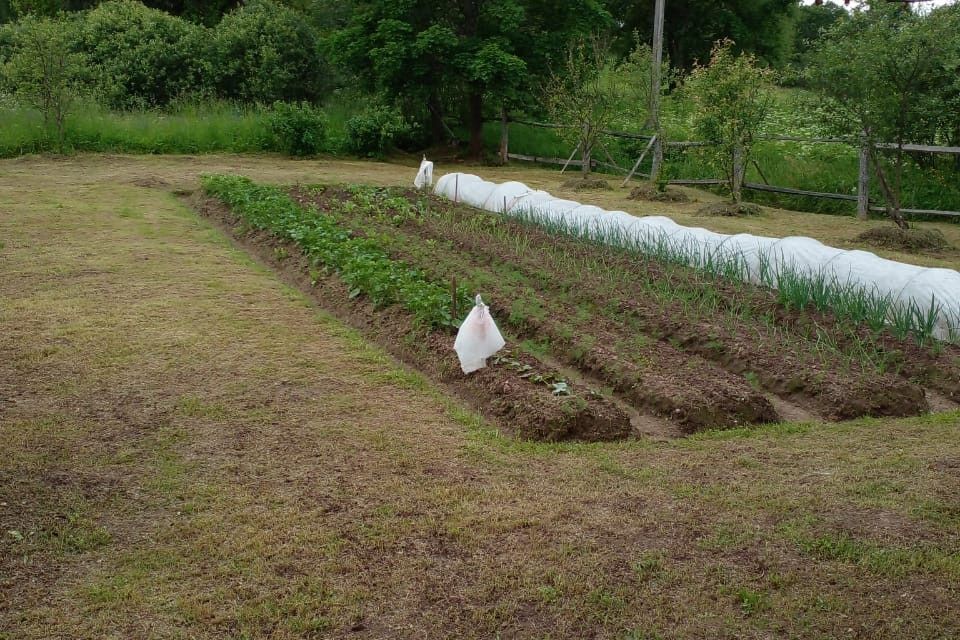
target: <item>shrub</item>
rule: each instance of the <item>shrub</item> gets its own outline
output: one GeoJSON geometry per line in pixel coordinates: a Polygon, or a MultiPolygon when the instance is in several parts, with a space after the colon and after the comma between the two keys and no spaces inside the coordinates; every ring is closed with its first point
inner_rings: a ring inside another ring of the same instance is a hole
{"type": "Polygon", "coordinates": [[[75,46],[86,58],[100,96],[108,107],[124,109],[164,106],[181,94],[200,92],[205,88],[206,65],[204,48],[208,33],[207,29],[159,10],[152,9],[132,0],[110,0],[87,12],[80,21],[75,46]]]}
{"type": "Polygon", "coordinates": [[[253,0],[223,17],[215,30],[212,58],[213,68],[217,70],[217,86],[222,97],[250,102],[294,101],[307,100],[314,101],[320,97],[327,77],[316,37],[303,16],[290,8],[269,0],[253,0]]]}
{"type": "Polygon", "coordinates": [[[70,50],[69,39],[73,23],[64,17],[42,18],[26,15],[15,27],[12,33],[12,47],[9,59],[0,68],[1,88],[9,91],[18,99],[38,110],[43,118],[44,129],[48,132],[55,129],[58,151],[63,152],[65,148],[65,132],[66,120],[81,89],[80,74],[83,65],[80,56],[70,50]]]}
{"type": "Polygon", "coordinates": [[[323,151],[326,140],[326,120],[323,111],[305,102],[295,103],[275,102],[269,115],[269,126],[278,148],[291,155],[298,156],[312,155],[323,151]]]}
{"type": "Polygon", "coordinates": [[[347,145],[350,151],[363,155],[374,156],[380,156],[392,146],[401,138],[411,133],[411,127],[396,107],[374,106],[350,118],[347,123],[347,145]]]}
{"type": "Polygon", "coordinates": [[[693,116],[694,129],[699,138],[713,144],[706,148],[707,154],[724,173],[730,187],[733,202],[741,202],[741,187],[744,169],[747,165],[755,139],[768,114],[772,99],[772,72],[761,67],[753,56],[735,53],[733,41],[721,40],[715,43],[708,66],[696,65],[684,83],[684,90],[696,107],[693,116]]]}
{"type": "Polygon", "coordinates": [[[14,52],[14,27],[10,24],[0,24],[0,65],[2,65],[8,61],[14,52]]]}

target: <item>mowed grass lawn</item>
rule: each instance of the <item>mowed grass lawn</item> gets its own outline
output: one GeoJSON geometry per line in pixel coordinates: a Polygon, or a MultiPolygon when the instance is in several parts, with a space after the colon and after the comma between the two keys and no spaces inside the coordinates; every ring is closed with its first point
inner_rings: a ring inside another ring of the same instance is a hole
{"type": "Polygon", "coordinates": [[[495,433],[470,410],[378,351],[245,255],[183,205],[172,190],[195,188],[198,173],[229,170],[276,182],[343,180],[396,185],[413,177],[409,167],[227,156],[134,158],[89,156],[69,159],[30,159],[0,162],[0,638],[950,638],[960,636],[960,414],[712,433],[689,439],[593,445],[521,443],[495,433]]]}

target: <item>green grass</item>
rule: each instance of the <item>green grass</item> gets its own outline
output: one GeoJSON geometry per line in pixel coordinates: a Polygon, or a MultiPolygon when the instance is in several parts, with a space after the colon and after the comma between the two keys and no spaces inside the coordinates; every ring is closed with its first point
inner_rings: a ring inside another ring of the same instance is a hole
{"type": "MultiPolygon", "coordinates": [[[[165,111],[153,110],[114,112],[104,109],[93,103],[77,104],[67,118],[65,130],[65,152],[81,152],[171,154],[195,154],[221,152],[246,153],[283,150],[270,132],[267,109],[254,105],[240,105],[227,102],[202,102],[177,105],[165,111]]],[[[14,157],[25,154],[57,151],[56,135],[44,123],[39,111],[0,100],[0,157],[14,157]]],[[[327,118],[329,152],[336,152],[344,148],[346,136],[346,121],[351,115],[349,102],[333,101],[324,108],[327,118]]]]}
{"type": "MultiPolygon", "coordinates": [[[[108,112],[93,105],[79,105],[66,122],[65,144],[68,151],[124,153],[206,153],[219,151],[242,152],[270,151],[274,147],[263,110],[218,103],[200,106],[187,105],[171,113],[144,111],[121,113],[108,112]]],[[[0,156],[6,157],[51,151],[57,147],[55,137],[45,128],[41,115],[34,110],[8,105],[2,112],[4,126],[0,131],[0,156]]]]}

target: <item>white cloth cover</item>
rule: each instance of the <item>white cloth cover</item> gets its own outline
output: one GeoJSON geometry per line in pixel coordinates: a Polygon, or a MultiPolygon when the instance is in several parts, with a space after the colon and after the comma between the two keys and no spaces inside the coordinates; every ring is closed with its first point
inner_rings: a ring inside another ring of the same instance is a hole
{"type": "Polygon", "coordinates": [[[424,157],[421,163],[417,174],[414,181],[414,185],[417,189],[421,189],[425,187],[429,187],[433,186],[433,162],[429,161],[424,157]]]}
{"type": "Polygon", "coordinates": [[[477,294],[474,306],[460,327],[455,340],[454,347],[460,361],[461,367],[464,373],[468,374],[486,366],[486,359],[494,354],[505,346],[505,342],[486,306],[483,302],[480,295],[477,294]]]}
{"type": "Polygon", "coordinates": [[[938,308],[938,320],[933,334],[943,340],[960,331],[960,272],[951,269],[927,268],[884,259],[870,252],[829,247],[814,239],[805,237],[772,238],[745,234],[728,235],[699,228],[684,227],[663,216],[634,216],[622,211],[606,211],[600,208],[554,197],[545,191],[532,189],[521,183],[512,181],[498,185],[471,174],[451,173],[439,178],[434,192],[447,198],[497,213],[514,214],[521,212],[534,213],[545,221],[555,221],[583,231],[634,243],[639,248],[656,246],[666,247],[682,255],[687,262],[694,266],[725,258],[742,261],[746,277],[753,282],[766,282],[784,270],[819,276],[884,296],[903,306],[913,306],[923,310],[938,308]]]}

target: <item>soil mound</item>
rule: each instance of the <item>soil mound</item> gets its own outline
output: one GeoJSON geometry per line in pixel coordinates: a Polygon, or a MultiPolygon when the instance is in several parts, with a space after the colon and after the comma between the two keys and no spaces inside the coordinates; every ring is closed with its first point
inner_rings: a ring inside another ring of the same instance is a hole
{"type": "Polygon", "coordinates": [[[943,233],[936,229],[914,228],[904,229],[891,225],[870,229],[856,236],[855,240],[872,246],[903,251],[911,253],[926,252],[938,252],[950,247],[943,233]]]}
{"type": "Polygon", "coordinates": [[[690,197],[686,194],[682,192],[668,187],[662,191],[658,190],[654,185],[647,184],[643,184],[633,188],[628,197],[629,199],[661,202],[678,202],[683,203],[690,202],[690,197]]]}
{"type": "Polygon", "coordinates": [[[603,190],[610,190],[611,187],[607,181],[599,178],[577,178],[568,180],[562,183],[562,187],[576,191],[603,190]]]}
{"type": "Polygon", "coordinates": [[[743,202],[738,204],[726,202],[719,202],[706,205],[698,209],[697,215],[736,217],[742,217],[758,215],[761,213],[761,207],[755,204],[743,202]]]}
{"type": "Polygon", "coordinates": [[[170,186],[170,183],[162,178],[155,176],[146,176],[135,179],[130,183],[136,186],[148,188],[162,188],[170,186]]]}

